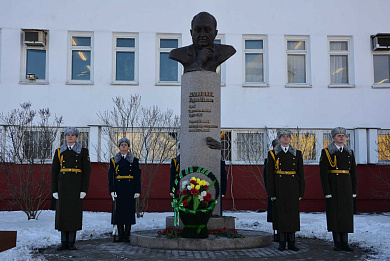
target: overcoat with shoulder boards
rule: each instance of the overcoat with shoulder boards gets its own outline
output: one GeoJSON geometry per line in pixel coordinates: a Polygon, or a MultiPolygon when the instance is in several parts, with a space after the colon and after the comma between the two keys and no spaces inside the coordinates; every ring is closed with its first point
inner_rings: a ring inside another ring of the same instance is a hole
{"type": "Polygon", "coordinates": [[[331,143],[327,148],[322,150],[320,161],[320,174],[322,187],[324,196],[327,195],[332,195],[332,198],[326,199],[326,209],[327,225],[328,231],[344,233],[354,233],[353,216],[353,194],[357,194],[358,186],[356,166],[355,159],[353,151],[349,147],[344,145],[342,152],[339,151],[334,143],[331,143]],[[332,170],[348,170],[349,173],[328,173],[332,170]],[[326,149],[329,153],[329,157],[327,156],[326,149]]]}
{"type": "Polygon", "coordinates": [[[176,195],[178,194],[176,194],[179,188],[179,186],[176,186],[174,181],[177,179],[180,171],[180,153],[177,157],[171,160],[170,169],[170,189],[169,193],[173,193],[172,189],[174,186],[176,195]]]}
{"type": "Polygon", "coordinates": [[[56,200],[55,229],[62,231],[76,231],[82,229],[82,221],[83,201],[80,197],[80,192],[88,192],[91,170],[91,166],[88,149],[82,147],[79,143],[75,143],[71,151],[65,144],[55,151],[51,172],[51,193],[58,192],[58,200],[56,200]],[[82,172],[67,172],[65,171],[61,172],[61,169],[80,169],[82,172]],[[59,151],[61,155],[57,155],[59,151]]]}
{"type": "Polygon", "coordinates": [[[116,192],[117,196],[115,200],[112,204],[112,213],[111,224],[130,225],[136,223],[135,215],[136,211],[136,199],[134,199],[134,193],[141,193],[141,171],[138,158],[136,158],[129,152],[124,160],[119,152],[110,161],[110,165],[108,174],[109,188],[109,192],[116,192]]]}
{"type": "Polygon", "coordinates": [[[301,151],[295,149],[294,147],[290,146],[287,152],[283,152],[279,143],[274,149],[268,153],[266,169],[267,177],[267,193],[270,198],[276,197],[272,204],[272,215],[273,229],[286,233],[298,231],[300,230],[300,221],[299,198],[304,196],[305,186],[303,159],[301,151]],[[295,171],[295,174],[278,174],[274,171],[295,171]]]}

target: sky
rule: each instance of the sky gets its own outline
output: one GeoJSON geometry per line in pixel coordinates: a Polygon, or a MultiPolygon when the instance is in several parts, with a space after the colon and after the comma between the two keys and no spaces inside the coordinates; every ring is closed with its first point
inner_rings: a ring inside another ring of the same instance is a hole
{"type": "MultiPolygon", "coordinates": [[[[40,214],[37,220],[27,220],[27,216],[22,211],[0,211],[0,231],[17,231],[17,243],[16,247],[0,253],[0,260],[33,260],[30,250],[36,248],[43,248],[53,245],[59,245],[60,241],[60,232],[54,229],[55,212],[50,210],[44,210],[40,214]]],[[[386,260],[390,260],[390,213],[372,214],[363,213],[354,216],[355,232],[349,235],[349,242],[360,247],[373,250],[379,254],[372,256],[372,259],[386,260]]],[[[111,217],[111,213],[99,212],[88,212],[84,211],[83,218],[83,229],[77,232],[77,237],[76,241],[107,237],[107,233],[112,233],[111,217]]],[[[327,232],[325,212],[319,213],[301,213],[301,231],[297,232],[297,236],[308,238],[315,238],[330,241],[332,241],[332,234],[327,232]]],[[[236,229],[245,229],[269,232],[273,233],[272,227],[271,223],[266,223],[266,212],[261,213],[250,211],[224,211],[224,216],[236,216],[236,229]]],[[[161,213],[145,213],[144,217],[136,220],[137,224],[132,226],[132,231],[155,229],[165,229],[165,217],[174,215],[171,211],[161,213]]]]}

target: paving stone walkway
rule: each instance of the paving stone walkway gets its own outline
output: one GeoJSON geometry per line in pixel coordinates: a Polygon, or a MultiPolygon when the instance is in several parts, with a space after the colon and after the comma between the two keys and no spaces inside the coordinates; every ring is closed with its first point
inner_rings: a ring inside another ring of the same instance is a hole
{"type": "Polygon", "coordinates": [[[57,246],[52,246],[45,249],[41,249],[34,254],[35,257],[43,258],[47,260],[132,260],[151,260],[155,261],[174,260],[222,260],[226,261],[235,260],[333,260],[367,260],[369,256],[369,251],[355,247],[355,252],[340,251],[340,252],[333,251],[333,243],[315,239],[297,238],[297,246],[301,250],[297,252],[288,250],[280,251],[277,249],[278,243],[274,242],[268,247],[251,249],[216,251],[188,251],[172,250],[152,249],[135,246],[133,246],[128,243],[113,243],[111,238],[100,239],[75,242],[78,250],[74,251],[64,250],[66,251],[56,251],[57,246]]]}

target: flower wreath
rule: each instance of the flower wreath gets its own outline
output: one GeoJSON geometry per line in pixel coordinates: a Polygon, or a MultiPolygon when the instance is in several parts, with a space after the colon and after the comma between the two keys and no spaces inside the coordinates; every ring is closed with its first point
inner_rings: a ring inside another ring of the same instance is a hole
{"type": "Polygon", "coordinates": [[[173,199],[172,206],[174,209],[174,225],[177,226],[179,225],[179,211],[183,211],[183,212],[192,214],[196,214],[196,212],[204,212],[204,213],[209,211],[212,210],[218,201],[219,193],[220,195],[220,190],[219,183],[215,175],[211,172],[201,167],[193,166],[195,167],[190,167],[185,169],[180,172],[174,182],[175,186],[172,187],[172,195],[173,199]],[[176,189],[175,187],[179,184],[181,179],[186,176],[193,173],[200,173],[205,175],[211,179],[214,184],[215,190],[215,200],[210,206],[205,209],[199,209],[195,211],[188,209],[183,206],[183,204],[178,201],[178,197],[176,195],[176,189]]]}

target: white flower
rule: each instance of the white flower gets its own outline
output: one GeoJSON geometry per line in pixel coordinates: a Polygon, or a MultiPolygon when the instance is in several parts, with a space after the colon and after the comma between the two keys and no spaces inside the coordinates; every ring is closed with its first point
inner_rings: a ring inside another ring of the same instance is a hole
{"type": "Polygon", "coordinates": [[[206,191],[202,191],[201,194],[202,198],[203,197],[207,195],[207,192],[206,191]]]}
{"type": "Polygon", "coordinates": [[[190,186],[189,184],[187,187],[187,190],[191,190],[192,188],[191,184],[190,186]]]}
{"type": "Polygon", "coordinates": [[[189,184],[188,180],[186,180],[182,182],[182,189],[187,188],[185,187],[189,184]]]}
{"type": "Polygon", "coordinates": [[[198,199],[201,201],[203,201],[204,200],[202,195],[198,195],[198,199]]]}

